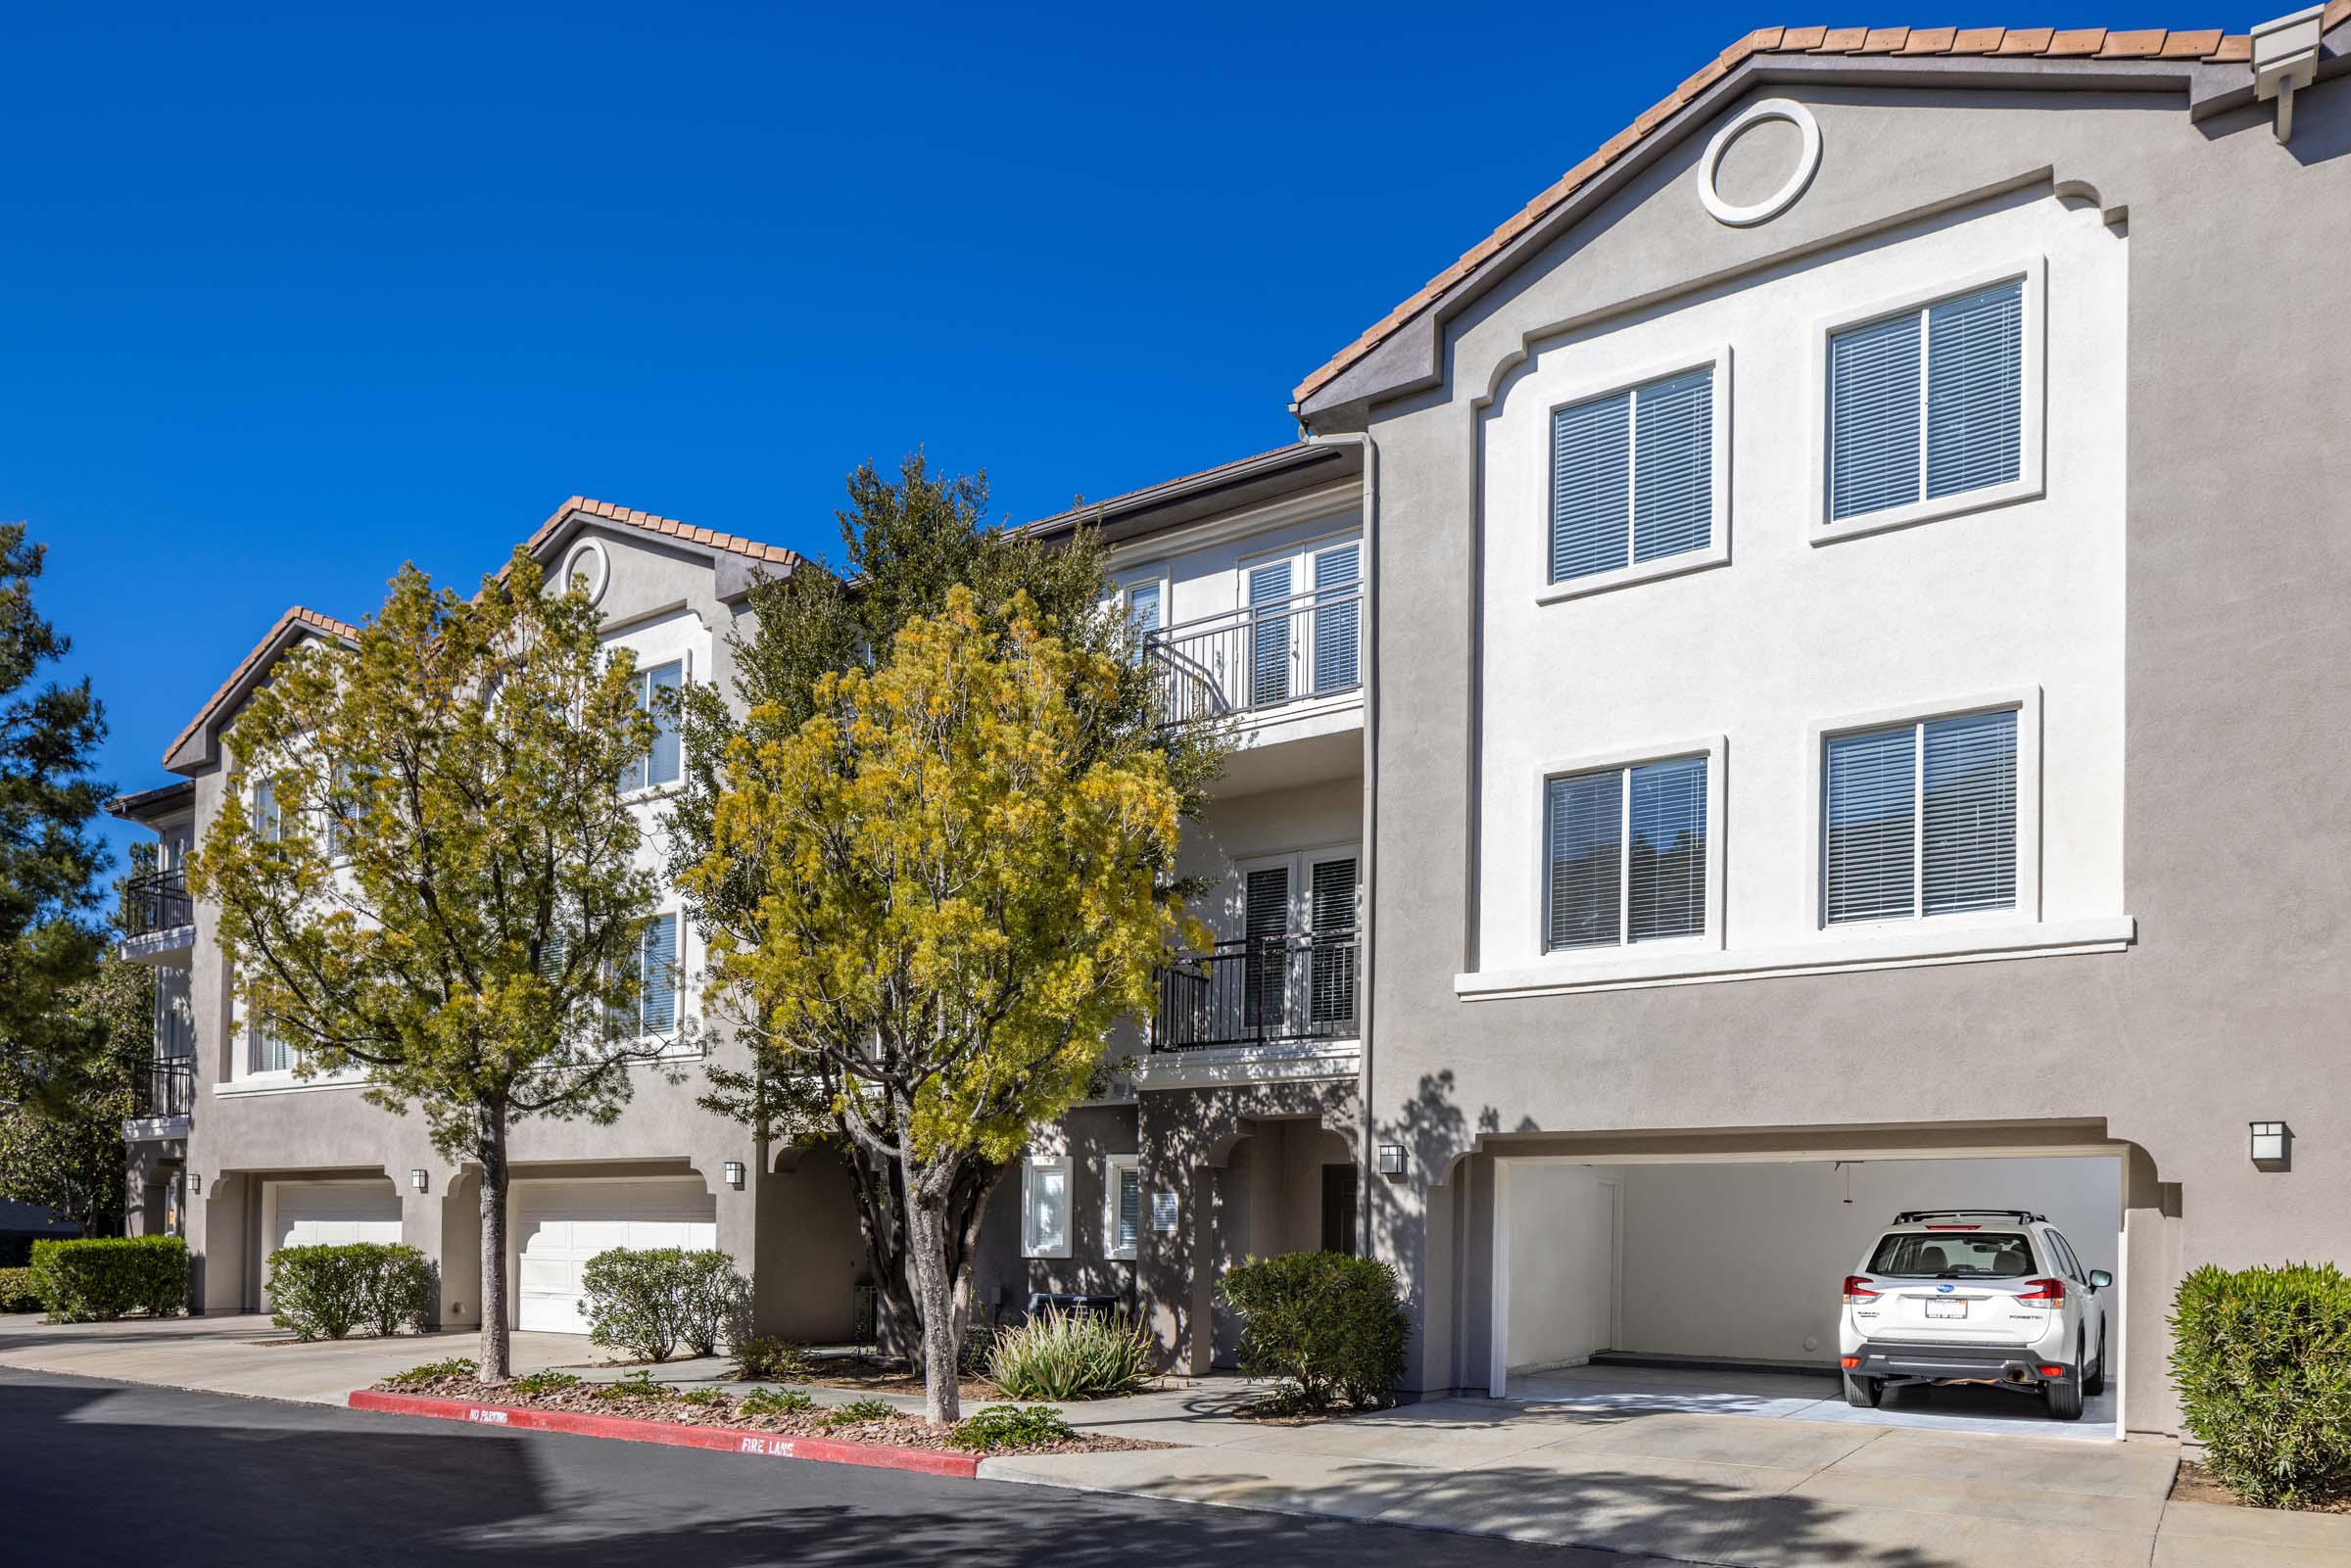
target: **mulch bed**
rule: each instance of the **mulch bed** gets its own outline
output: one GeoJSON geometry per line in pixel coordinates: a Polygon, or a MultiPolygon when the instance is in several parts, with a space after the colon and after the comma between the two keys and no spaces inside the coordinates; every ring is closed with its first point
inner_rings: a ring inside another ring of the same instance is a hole
{"type": "MultiPolygon", "coordinates": [[[[804,1370],[793,1372],[785,1379],[794,1385],[844,1388],[883,1394],[922,1395],[926,1388],[924,1376],[902,1364],[861,1358],[828,1357],[811,1359],[804,1370]]],[[[1000,1389],[986,1378],[967,1376],[958,1381],[961,1397],[966,1402],[1001,1401],[1005,1398],[1000,1389]]]]}
{"type": "MultiPolygon", "coordinates": [[[[486,1383],[476,1378],[452,1376],[423,1381],[384,1382],[374,1385],[381,1391],[509,1406],[708,1427],[946,1452],[969,1452],[948,1448],[943,1439],[950,1429],[931,1424],[918,1415],[899,1413],[870,1421],[828,1423],[825,1409],[759,1415],[743,1414],[731,1395],[707,1403],[671,1396],[600,1395],[594,1383],[542,1394],[526,1394],[507,1384],[486,1383]]],[[[1070,1440],[992,1451],[1039,1454],[1097,1452],[1162,1449],[1168,1444],[1081,1433],[1070,1440]]]]}
{"type": "MultiPolygon", "coordinates": [[[[2182,1459],[2170,1495],[2170,1499],[2235,1506],[2250,1506],[2200,1462],[2182,1459]]],[[[2351,1514],[2351,1496],[2308,1501],[2291,1511],[2342,1514],[2351,1514]]]]}

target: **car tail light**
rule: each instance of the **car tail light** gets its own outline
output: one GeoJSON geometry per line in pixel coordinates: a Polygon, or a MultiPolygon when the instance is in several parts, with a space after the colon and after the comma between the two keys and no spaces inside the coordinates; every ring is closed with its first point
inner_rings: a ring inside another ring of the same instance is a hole
{"type": "Polygon", "coordinates": [[[1841,1366],[1847,1371],[1857,1368],[1861,1363],[1861,1357],[1857,1355],[1847,1355],[1841,1357],[1841,1366]]]}
{"type": "Polygon", "coordinates": [[[2054,1307],[2062,1304],[2066,1298],[2066,1287],[2060,1279],[2043,1277],[2027,1281],[2027,1288],[2016,1299],[2021,1302],[2033,1302],[2054,1307]]]}
{"type": "Polygon", "coordinates": [[[1929,1231],[1974,1231],[1980,1229],[1980,1225],[1972,1224],[1930,1224],[1923,1227],[1929,1231]]]}
{"type": "Polygon", "coordinates": [[[1848,1305],[1867,1300],[1874,1300],[1881,1294],[1872,1284],[1868,1276],[1850,1275],[1845,1277],[1843,1285],[1843,1296],[1845,1303],[1848,1305]]]}
{"type": "Polygon", "coordinates": [[[2039,1375],[2046,1379],[2062,1379],[2065,1374],[2065,1369],[2062,1365],[2044,1364],[2037,1368],[2039,1375]]]}

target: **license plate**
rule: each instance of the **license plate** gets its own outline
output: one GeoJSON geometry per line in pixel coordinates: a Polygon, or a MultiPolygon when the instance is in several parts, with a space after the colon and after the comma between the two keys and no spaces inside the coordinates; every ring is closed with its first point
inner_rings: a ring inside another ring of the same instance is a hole
{"type": "Polygon", "coordinates": [[[1962,1301],[1929,1299],[1925,1304],[1925,1315],[1930,1318],[1963,1318],[1967,1315],[1968,1304],[1962,1301]]]}

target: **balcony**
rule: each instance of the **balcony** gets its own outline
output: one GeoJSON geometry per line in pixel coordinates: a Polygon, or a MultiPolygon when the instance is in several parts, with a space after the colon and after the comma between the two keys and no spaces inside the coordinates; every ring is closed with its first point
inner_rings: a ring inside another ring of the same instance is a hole
{"type": "Polygon", "coordinates": [[[195,1090],[193,1060],[185,1058],[159,1058],[148,1063],[133,1075],[131,1117],[123,1128],[125,1139],[184,1137],[188,1131],[195,1090]]]}
{"type": "Polygon", "coordinates": [[[1209,953],[1183,956],[1160,973],[1157,1010],[1151,1025],[1151,1047],[1157,1053],[1297,1045],[1357,1039],[1358,932],[1350,927],[1326,932],[1257,937],[1222,943],[1209,953]]]}
{"type": "Polygon", "coordinates": [[[1363,588],[1358,582],[1229,611],[1148,633],[1144,649],[1162,672],[1161,722],[1168,725],[1238,715],[1264,720],[1319,700],[1360,691],[1363,588]]]}
{"type": "Polygon", "coordinates": [[[128,879],[124,884],[120,922],[125,936],[120,948],[124,958],[144,962],[182,961],[193,944],[194,927],[193,904],[186,887],[184,871],[177,868],[128,879]]]}

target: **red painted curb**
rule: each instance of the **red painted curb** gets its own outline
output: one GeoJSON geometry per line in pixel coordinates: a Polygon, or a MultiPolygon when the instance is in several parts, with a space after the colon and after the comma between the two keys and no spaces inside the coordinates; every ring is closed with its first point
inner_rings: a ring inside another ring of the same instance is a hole
{"type": "Polygon", "coordinates": [[[360,1390],[347,1397],[351,1408],[450,1419],[525,1431],[543,1431],[737,1452],[743,1454],[910,1471],[965,1479],[976,1479],[979,1457],[881,1445],[848,1443],[746,1431],[494,1404],[436,1397],[360,1390]]]}

